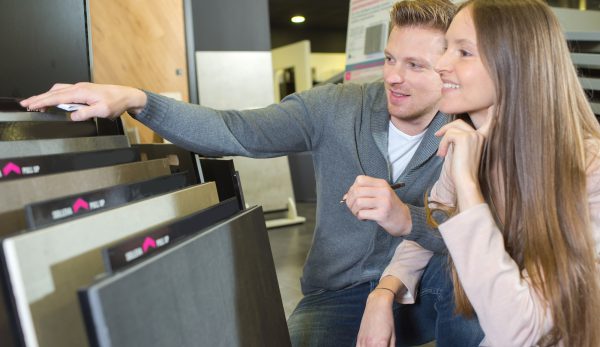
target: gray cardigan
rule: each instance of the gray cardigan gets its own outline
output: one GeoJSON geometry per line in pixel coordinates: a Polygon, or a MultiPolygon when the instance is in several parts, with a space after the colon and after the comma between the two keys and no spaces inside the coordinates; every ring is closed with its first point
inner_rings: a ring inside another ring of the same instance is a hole
{"type": "MultiPolygon", "coordinates": [[[[311,151],[316,175],[317,213],[313,243],[306,261],[301,281],[304,294],[322,290],[334,290],[344,288],[378,278],[388,263],[402,238],[392,237],[374,222],[357,220],[345,205],[339,203],[340,199],[352,184],[357,175],[366,175],[391,181],[391,167],[387,157],[387,147],[389,116],[383,84],[379,82],[364,85],[350,84],[322,86],[288,96],[280,103],[261,109],[241,111],[220,111],[180,102],[148,92],[148,104],[136,118],[165,138],[186,149],[206,155],[235,155],[259,158],[280,156],[295,152],[311,151]]],[[[438,178],[443,161],[435,155],[440,140],[433,135],[447,120],[445,115],[438,113],[431,123],[418,149],[400,178],[406,185],[397,191],[400,198],[410,207],[414,230],[405,238],[415,240],[427,249],[442,251],[445,247],[437,231],[427,226],[424,215],[424,196],[438,178]]]]}

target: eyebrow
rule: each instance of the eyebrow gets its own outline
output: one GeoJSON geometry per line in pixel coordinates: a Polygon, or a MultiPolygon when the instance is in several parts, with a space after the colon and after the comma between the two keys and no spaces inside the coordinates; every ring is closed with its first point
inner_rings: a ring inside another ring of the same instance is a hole
{"type": "Polygon", "coordinates": [[[476,43],[470,40],[466,39],[456,39],[458,40],[453,40],[454,43],[459,44],[467,44],[471,45],[476,46],[476,43]]]}
{"type": "Polygon", "coordinates": [[[431,67],[432,64],[428,61],[424,59],[421,59],[413,57],[407,57],[406,60],[408,61],[412,61],[416,62],[424,67],[428,68],[431,67]]]}
{"type": "MultiPolygon", "coordinates": [[[[412,61],[416,62],[421,65],[422,65],[425,67],[431,67],[432,65],[430,62],[425,59],[412,56],[408,56],[406,57],[402,57],[402,60],[405,61],[412,61]]],[[[387,55],[394,57],[394,55],[390,53],[387,49],[384,49],[384,55],[389,56],[387,55]]]]}

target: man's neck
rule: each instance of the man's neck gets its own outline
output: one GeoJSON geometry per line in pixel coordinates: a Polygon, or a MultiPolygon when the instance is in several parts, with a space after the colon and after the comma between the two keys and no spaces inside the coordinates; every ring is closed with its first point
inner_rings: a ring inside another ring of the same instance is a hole
{"type": "Polygon", "coordinates": [[[410,136],[414,136],[422,133],[426,130],[433,119],[437,113],[437,109],[435,112],[412,119],[401,119],[393,117],[390,117],[392,123],[397,129],[410,136]]]}

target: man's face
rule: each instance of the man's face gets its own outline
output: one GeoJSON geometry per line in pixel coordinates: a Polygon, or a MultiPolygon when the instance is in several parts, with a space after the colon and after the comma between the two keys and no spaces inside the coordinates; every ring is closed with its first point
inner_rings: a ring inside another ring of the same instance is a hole
{"type": "Polygon", "coordinates": [[[391,31],[385,51],[384,78],[388,108],[392,122],[397,128],[402,129],[408,124],[428,123],[437,111],[438,103],[441,97],[442,84],[439,74],[433,69],[437,61],[443,53],[444,47],[444,32],[434,29],[422,27],[395,27],[391,31]]]}

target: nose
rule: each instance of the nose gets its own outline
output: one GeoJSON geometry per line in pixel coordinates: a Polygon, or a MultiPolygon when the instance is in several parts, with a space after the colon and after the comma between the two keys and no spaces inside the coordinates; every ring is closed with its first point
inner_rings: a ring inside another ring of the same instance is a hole
{"type": "Polygon", "coordinates": [[[434,69],[440,76],[443,72],[447,72],[451,70],[451,61],[450,63],[451,58],[448,50],[446,50],[443,55],[439,58],[435,66],[434,65],[434,69]]]}
{"type": "Polygon", "coordinates": [[[396,66],[384,66],[384,77],[385,81],[389,84],[401,84],[405,81],[404,70],[401,66],[397,66],[401,64],[397,64],[396,66]]]}

